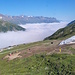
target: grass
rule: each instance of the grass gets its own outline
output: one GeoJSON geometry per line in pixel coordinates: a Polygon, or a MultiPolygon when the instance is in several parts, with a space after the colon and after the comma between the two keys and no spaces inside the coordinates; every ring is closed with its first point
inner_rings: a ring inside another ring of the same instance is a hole
{"type": "Polygon", "coordinates": [[[47,41],[42,41],[31,43],[27,44],[23,44],[15,46],[11,49],[8,50],[8,49],[1,52],[0,53],[1,54],[9,53],[14,51],[18,51],[28,49],[35,46],[40,46],[40,45],[48,43],[49,46],[51,41],[52,40],[45,40],[47,41]]]}
{"type": "Polygon", "coordinates": [[[46,40],[51,39],[49,40],[54,39],[59,39],[64,40],[71,37],[75,35],[75,21],[70,23],[67,25],[67,26],[58,30],[53,34],[50,36],[44,39],[46,40]]]}
{"type": "Polygon", "coordinates": [[[41,53],[43,54],[37,54],[32,56],[28,58],[23,58],[21,59],[17,58],[8,62],[7,63],[7,59],[5,60],[0,59],[0,75],[36,75],[34,74],[39,75],[52,75],[50,74],[55,75],[71,75],[75,74],[75,55],[60,54],[57,54],[47,55],[44,53],[45,54],[41,53]]]}
{"type": "MultiPolygon", "coordinates": [[[[75,54],[72,55],[68,54],[56,54],[56,53],[49,55],[45,55],[47,54],[43,52],[39,54],[35,54],[30,57],[24,58],[25,57],[21,58],[15,58],[14,60],[8,61],[8,59],[4,59],[2,58],[10,52],[18,50],[23,50],[28,49],[35,46],[43,45],[47,46],[48,45],[53,46],[49,44],[51,43],[50,42],[53,40],[47,40],[45,41],[32,43],[24,45],[25,44],[16,46],[15,47],[9,50],[6,50],[0,53],[0,75],[75,75],[75,54]]],[[[75,49],[74,49],[70,47],[68,48],[66,49],[68,49],[74,52],[75,52],[75,49]]]]}

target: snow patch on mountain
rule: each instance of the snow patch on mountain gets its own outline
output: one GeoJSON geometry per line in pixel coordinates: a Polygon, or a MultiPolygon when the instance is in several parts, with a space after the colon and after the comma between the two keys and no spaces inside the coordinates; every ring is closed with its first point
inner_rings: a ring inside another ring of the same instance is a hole
{"type": "Polygon", "coordinates": [[[59,45],[70,44],[71,44],[75,43],[75,36],[73,36],[67,39],[62,41],[59,45]]]}

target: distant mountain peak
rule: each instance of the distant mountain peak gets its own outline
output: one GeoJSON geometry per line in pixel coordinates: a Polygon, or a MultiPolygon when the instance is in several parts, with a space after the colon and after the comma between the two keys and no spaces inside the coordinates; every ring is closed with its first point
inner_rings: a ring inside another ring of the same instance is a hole
{"type": "Polygon", "coordinates": [[[10,22],[16,24],[20,24],[33,23],[48,23],[59,22],[59,20],[57,20],[57,19],[53,17],[49,17],[37,16],[27,16],[23,15],[17,16],[12,16],[0,14],[0,19],[10,22]]]}

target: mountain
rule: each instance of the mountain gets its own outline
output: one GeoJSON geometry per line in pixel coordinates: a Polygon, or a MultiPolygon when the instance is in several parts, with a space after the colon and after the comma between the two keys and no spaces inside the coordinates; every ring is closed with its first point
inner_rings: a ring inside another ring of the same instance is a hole
{"type": "Polygon", "coordinates": [[[47,39],[51,40],[49,39],[59,39],[60,37],[60,39],[64,38],[68,38],[74,35],[75,35],[75,20],[71,22],[67,25],[67,26],[58,30],[52,35],[46,38],[45,37],[45,41],[47,39]]]}
{"type": "Polygon", "coordinates": [[[15,24],[7,22],[7,21],[0,20],[0,32],[4,32],[11,31],[22,31],[20,30],[25,31],[25,29],[15,24]]]}
{"type": "Polygon", "coordinates": [[[0,15],[0,19],[2,19],[2,20],[10,22],[16,24],[20,24],[33,23],[47,23],[60,22],[55,18],[48,17],[38,16],[27,16],[23,15],[19,16],[9,16],[1,14],[0,15]]]}
{"type": "Polygon", "coordinates": [[[71,24],[75,24],[75,20],[74,20],[70,22],[67,26],[71,24]]]}

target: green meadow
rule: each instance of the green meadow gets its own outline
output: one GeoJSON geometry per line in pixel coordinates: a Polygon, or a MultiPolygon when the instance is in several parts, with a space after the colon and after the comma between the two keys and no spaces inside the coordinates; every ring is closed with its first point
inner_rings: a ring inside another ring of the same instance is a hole
{"type": "Polygon", "coordinates": [[[31,48],[31,47],[40,46],[44,44],[45,44],[45,46],[49,45],[50,43],[50,41],[46,40],[48,41],[37,42],[24,45],[25,44],[16,46],[15,47],[9,50],[6,50],[0,53],[0,75],[75,75],[75,49],[69,46],[70,47],[66,47],[66,49],[71,49],[69,50],[73,52],[73,54],[56,53],[53,53],[49,55],[48,56],[46,52],[44,52],[37,54],[33,54],[32,56],[28,57],[24,58],[26,57],[19,58],[16,58],[12,60],[8,61],[8,59],[3,59],[5,56],[11,52],[16,51],[20,51],[26,49],[24,50],[31,48]]]}

